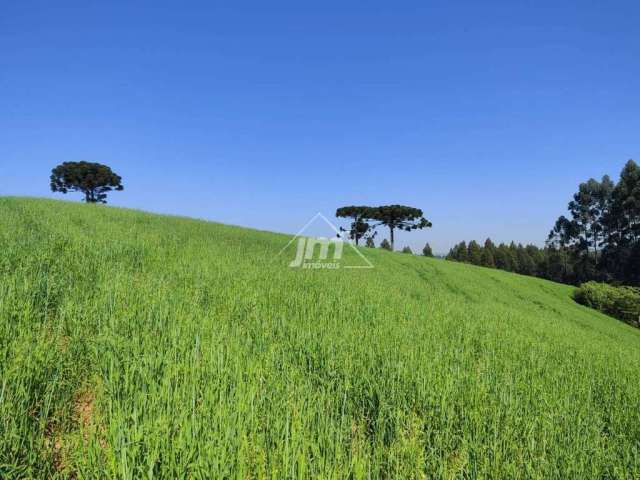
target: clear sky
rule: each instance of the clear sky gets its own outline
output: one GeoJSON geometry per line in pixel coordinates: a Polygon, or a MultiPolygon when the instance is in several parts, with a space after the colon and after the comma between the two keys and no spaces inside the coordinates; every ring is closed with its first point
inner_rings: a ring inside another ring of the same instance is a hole
{"type": "Polygon", "coordinates": [[[125,191],[111,194],[109,204],[198,217],[263,229],[294,233],[318,211],[331,216],[339,205],[402,203],[423,208],[434,229],[400,236],[397,243],[418,249],[428,240],[438,253],[463,239],[542,243],[580,181],[607,173],[617,177],[626,159],[640,159],[640,2],[563,1],[445,2],[340,1],[306,2],[96,2],[3,2],[0,8],[0,194],[65,197],[49,193],[49,170],[61,161],[86,160],[108,164],[124,178],[125,191]]]}

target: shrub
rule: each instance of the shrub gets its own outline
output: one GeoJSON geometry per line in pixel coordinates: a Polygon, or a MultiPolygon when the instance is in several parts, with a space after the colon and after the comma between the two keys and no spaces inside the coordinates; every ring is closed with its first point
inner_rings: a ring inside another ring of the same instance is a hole
{"type": "Polygon", "coordinates": [[[392,247],[388,240],[387,239],[383,239],[380,245],[380,248],[387,250],[392,251],[392,247]]]}
{"type": "Polygon", "coordinates": [[[591,281],[581,285],[574,293],[574,299],[579,303],[598,310],[638,327],[640,326],[640,288],[622,286],[618,287],[607,284],[591,281]]]}
{"type": "Polygon", "coordinates": [[[402,249],[402,253],[413,254],[413,253],[410,247],[406,246],[402,249]]]}

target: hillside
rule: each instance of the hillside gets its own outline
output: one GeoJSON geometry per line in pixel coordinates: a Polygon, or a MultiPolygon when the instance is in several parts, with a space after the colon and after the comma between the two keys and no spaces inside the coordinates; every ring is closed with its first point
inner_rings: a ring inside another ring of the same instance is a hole
{"type": "Polygon", "coordinates": [[[443,261],[368,249],[362,251],[376,268],[314,271],[288,268],[289,258],[277,255],[291,237],[194,220],[106,207],[36,199],[0,198],[0,477],[155,478],[346,478],[463,478],[640,478],[640,331],[572,302],[570,287],[533,278],[443,261]]]}

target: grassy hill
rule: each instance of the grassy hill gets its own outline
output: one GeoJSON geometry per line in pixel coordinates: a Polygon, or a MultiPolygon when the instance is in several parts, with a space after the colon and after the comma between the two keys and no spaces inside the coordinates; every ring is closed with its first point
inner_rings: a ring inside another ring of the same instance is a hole
{"type": "Polygon", "coordinates": [[[277,256],[288,236],[186,219],[97,206],[34,199],[0,198],[0,477],[151,478],[470,478],[640,478],[640,331],[572,302],[570,287],[503,272],[379,250],[363,250],[375,269],[314,271],[288,268],[289,255],[277,256]]]}

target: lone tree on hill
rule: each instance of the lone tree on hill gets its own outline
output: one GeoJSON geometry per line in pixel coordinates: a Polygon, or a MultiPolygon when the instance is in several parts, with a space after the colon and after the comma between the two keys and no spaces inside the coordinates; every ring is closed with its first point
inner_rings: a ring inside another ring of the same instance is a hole
{"type": "Polygon", "coordinates": [[[363,238],[368,239],[372,226],[365,220],[369,219],[372,211],[372,207],[362,206],[346,206],[337,209],[335,216],[339,218],[349,218],[353,220],[348,230],[344,228],[339,228],[343,232],[348,232],[350,239],[355,241],[356,247],[359,243],[359,240],[363,238]]]}
{"type": "Polygon", "coordinates": [[[53,169],[50,178],[50,184],[52,192],[60,192],[65,194],[71,191],[78,191],[84,193],[86,203],[106,203],[107,192],[114,190],[121,192],[124,188],[121,182],[121,177],[113,172],[110,167],[98,163],[94,163],[83,161],[78,162],[65,162],[57,166],[53,169]]]}
{"type": "Polygon", "coordinates": [[[426,243],[422,251],[423,256],[429,257],[433,257],[433,254],[432,249],[429,243],[426,243]]]}
{"type": "Polygon", "coordinates": [[[407,231],[432,227],[432,223],[423,217],[423,213],[420,209],[412,207],[400,205],[389,205],[372,208],[372,211],[368,212],[369,218],[379,222],[379,225],[383,225],[388,227],[390,232],[390,241],[391,251],[394,247],[394,233],[396,229],[407,231]]]}

